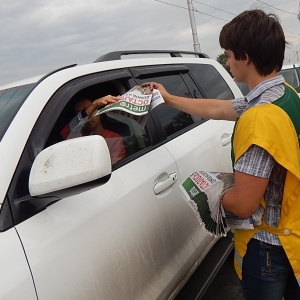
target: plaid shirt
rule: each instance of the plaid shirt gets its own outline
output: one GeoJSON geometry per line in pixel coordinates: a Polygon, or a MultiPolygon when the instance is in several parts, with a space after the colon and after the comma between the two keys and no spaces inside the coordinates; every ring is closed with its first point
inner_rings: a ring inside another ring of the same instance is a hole
{"type": "MultiPolygon", "coordinates": [[[[237,160],[234,169],[244,173],[263,178],[269,178],[269,183],[264,196],[266,203],[266,209],[264,219],[265,223],[271,226],[277,227],[280,216],[283,191],[286,173],[286,169],[279,165],[269,153],[261,147],[253,145],[237,160]]],[[[238,98],[233,100],[233,106],[237,113],[241,115],[245,111],[251,107],[270,103],[278,99],[284,95],[285,90],[283,77],[280,75],[264,81],[259,84],[243,98],[238,98]]],[[[262,230],[259,230],[254,236],[254,238],[274,245],[281,245],[281,244],[277,236],[262,230]]]]}

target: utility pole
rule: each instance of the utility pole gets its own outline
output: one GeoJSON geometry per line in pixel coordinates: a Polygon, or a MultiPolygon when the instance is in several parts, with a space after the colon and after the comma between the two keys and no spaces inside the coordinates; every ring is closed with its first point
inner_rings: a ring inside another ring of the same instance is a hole
{"type": "Polygon", "coordinates": [[[188,8],[189,12],[190,20],[192,31],[194,46],[194,51],[197,52],[201,52],[200,47],[200,45],[198,39],[196,26],[194,14],[194,10],[192,2],[192,0],[187,0],[188,8]]]}

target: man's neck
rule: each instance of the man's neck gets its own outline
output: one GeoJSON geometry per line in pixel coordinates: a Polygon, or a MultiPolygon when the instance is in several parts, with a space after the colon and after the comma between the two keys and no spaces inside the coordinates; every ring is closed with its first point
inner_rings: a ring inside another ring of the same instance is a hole
{"type": "Polygon", "coordinates": [[[257,73],[252,75],[254,76],[248,76],[250,77],[247,83],[248,86],[251,91],[255,86],[256,86],[262,82],[268,79],[276,77],[278,74],[278,72],[274,70],[273,72],[265,76],[262,76],[260,75],[256,72],[257,73]]]}

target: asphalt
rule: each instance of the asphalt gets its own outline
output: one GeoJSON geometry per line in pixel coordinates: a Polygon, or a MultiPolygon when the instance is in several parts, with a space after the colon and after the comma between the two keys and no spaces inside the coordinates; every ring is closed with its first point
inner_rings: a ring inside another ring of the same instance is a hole
{"type": "Polygon", "coordinates": [[[210,286],[201,300],[244,300],[240,284],[237,276],[234,270],[233,263],[233,252],[232,252],[220,270],[210,286]]]}

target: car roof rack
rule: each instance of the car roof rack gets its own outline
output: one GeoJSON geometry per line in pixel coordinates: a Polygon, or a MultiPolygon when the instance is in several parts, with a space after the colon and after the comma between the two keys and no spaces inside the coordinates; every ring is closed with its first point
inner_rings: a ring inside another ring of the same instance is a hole
{"type": "Polygon", "coordinates": [[[182,54],[194,55],[195,57],[204,58],[209,58],[209,56],[204,53],[198,52],[189,51],[169,50],[126,50],[124,51],[115,51],[107,53],[101,56],[94,61],[94,63],[108,61],[117,60],[121,60],[123,56],[127,55],[152,54],[169,54],[171,58],[172,57],[183,57],[182,54]]]}

